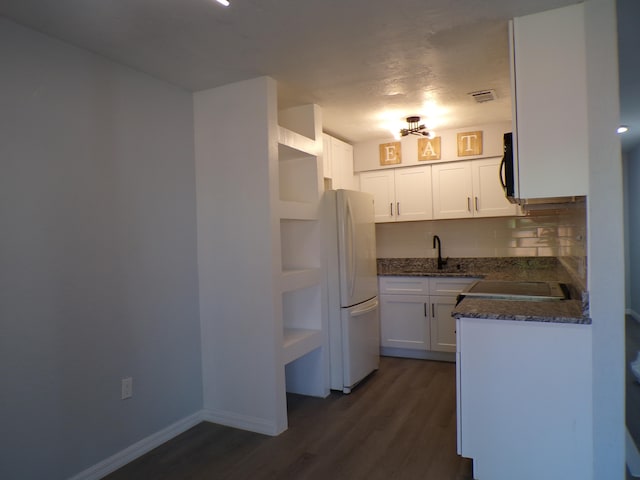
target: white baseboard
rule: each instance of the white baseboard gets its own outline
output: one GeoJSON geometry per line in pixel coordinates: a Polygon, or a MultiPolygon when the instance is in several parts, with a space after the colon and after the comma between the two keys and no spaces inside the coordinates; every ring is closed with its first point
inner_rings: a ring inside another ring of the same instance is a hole
{"type": "Polygon", "coordinates": [[[632,309],[628,308],[625,311],[626,314],[631,316],[635,320],[640,323],[640,314],[639,314],[632,309]]]}
{"type": "Polygon", "coordinates": [[[203,411],[199,411],[135,443],[121,451],[83,471],[74,476],[70,480],[98,480],[111,473],[155,448],[160,445],[202,422],[204,419],[203,411]]]}
{"type": "Polygon", "coordinates": [[[272,436],[277,435],[285,430],[279,430],[274,422],[265,421],[264,419],[239,415],[236,413],[226,411],[205,409],[203,412],[203,420],[214,423],[239,429],[272,436]]]}
{"type": "Polygon", "coordinates": [[[626,430],[626,461],[629,472],[634,478],[640,478],[640,453],[635,443],[627,428],[626,430]]]}

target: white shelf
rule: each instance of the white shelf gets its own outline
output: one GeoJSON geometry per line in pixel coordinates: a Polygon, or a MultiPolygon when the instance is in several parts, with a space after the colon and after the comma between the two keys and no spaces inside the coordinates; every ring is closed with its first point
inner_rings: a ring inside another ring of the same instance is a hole
{"type": "Polygon", "coordinates": [[[293,328],[284,328],[283,353],[283,360],[285,365],[293,361],[322,346],[322,334],[321,330],[317,330],[293,328]]]}
{"type": "Polygon", "coordinates": [[[284,201],[280,201],[280,219],[299,220],[318,220],[318,206],[315,204],[304,202],[284,201]]]}
{"type": "Polygon", "coordinates": [[[306,288],[320,284],[322,279],[321,274],[321,270],[318,268],[310,268],[308,269],[287,270],[282,272],[282,292],[288,292],[306,288]]]}
{"type": "Polygon", "coordinates": [[[291,154],[297,156],[301,154],[313,156],[319,155],[320,150],[318,142],[281,126],[278,126],[278,140],[279,144],[287,147],[292,150],[291,154]]]}

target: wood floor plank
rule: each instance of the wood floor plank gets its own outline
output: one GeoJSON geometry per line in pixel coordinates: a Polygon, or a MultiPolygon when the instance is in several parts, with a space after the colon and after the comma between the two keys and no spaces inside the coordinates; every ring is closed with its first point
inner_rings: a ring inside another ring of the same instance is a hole
{"type": "Polygon", "coordinates": [[[455,365],[450,363],[382,357],[380,369],[347,395],[334,391],[327,399],[288,395],[289,429],[277,437],[271,437],[204,422],[196,426],[108,476],[105,480],[126,480],[148,478],[156,480],[250,479],[254,480],[291,479],[323,480],[358,479],[376,480],[400,479],[471,480],[471,461],[456,455],[455,387],[455,365]]]}

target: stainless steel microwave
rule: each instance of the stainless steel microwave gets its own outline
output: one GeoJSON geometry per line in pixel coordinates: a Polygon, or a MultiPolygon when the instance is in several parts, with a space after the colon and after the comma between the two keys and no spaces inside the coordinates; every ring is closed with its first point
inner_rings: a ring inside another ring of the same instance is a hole
{"type": "Polygon", "coordinates": [[[513,137],[512,132],[504,133],[504,152],[500,170],[500,180],[506,196],[509,201],[513,203],[518,203],[517,199],[515,196],[515,179],[514,166],[513,143],[513,137]]]}

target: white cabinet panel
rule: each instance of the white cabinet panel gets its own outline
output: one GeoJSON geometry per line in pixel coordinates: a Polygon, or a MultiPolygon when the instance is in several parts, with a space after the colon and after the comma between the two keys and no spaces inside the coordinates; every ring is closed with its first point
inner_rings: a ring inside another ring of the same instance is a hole
{"type": "Polygon", "coordinates": [[[404,168],[395,170],[395,183],[396,217],[396,221],[427,220],[433,218],[432,207],[432,179],[431,166],[419,166],[421,167],[404,168]]]}
{"type": "Polygon", "coordinates": [[[331,146],[331,138],[328,134],[323,134],[323,177],[330,179],[333,177],[333,162],[331,146]]]}
{"type": "Polygon", "coordinates": [[[428,220],[433,218],[432,209],[432,192],[431,165],[416,167],[371,171],[360,174],[360,189],[374,195],[375,200],[376,222],[428,220]]]}
{"type": "Polygon", "coordinates": [[[418,295],[428,295],[430,283],[428,277],[418,276],[401,276],[397,277],[391,276],[379,277],[379,292],[382,294],[395,294],[418,295]]]}
{"type": "Polygon", "coordinates": [[[501,185],[499,173],[501,158],[496,156],[495,158],[439,164],[432,167],[433,195],[433,203],[434,219],[508,216],[518,215],[518,207],[507,200],[501,185]]]}
{"type": "Polygon", "coordinates": [[[456,301],[456,296],[430,296],[432,315],[430,323],[431,350],[435,351],[452,352],[456,352],[456,331],[455,320],[450,314],[455,307],[456,301]]]}
{"type": "Polygon", "coordinates": [[[574,195],[586,195],[588,191],[588,140],[586,74],[586,54],[584,4],[577,4],[562,8],[516,18],[511,25],[512,39],[512,90],[514,110],[514,152],[519,173],[519,189],[517,193],[520,198],[541,198],[574,195]]]}
{"type": "MultiPolygon", "coordinates": [[[[381,346],[395,349],[392,355],[416,357],[415,351],[420,350],[424,352],[455,352],[456,342],[455,321],[451,315],[459,293],[477,279],[464,277],[423,277],[419,276],[393,277],[381,276],[379,280],[379,289],[381,296],[380,320],[381,324],[381,346]],[[412,354],[401,350],[413,350],[412,354]]],[[[425,356],[420,358],[430,358],[425,356]]]]}
{"type": "Polygon", "coordinates": [[[457,389],[458,453],[474,460],[474,476],[481,479],[502,480],[527,480],[550,479],[557,480],[591,478],[591,462],[593,437],[592,418],[592,381],[590,369],[583,367],[592,363],[591,344],[591,325],[584,325],[462,318],[457,320],[458,349],[457,354],[457,389]]]}
{"type": "Polygon", "coordinates": [[[327,134],[323,134],[323,172],[324,178],[331,179],[331,183],[332,189],[338,189],[359,190],[359,185],[358,177],[354,175],[353,166],[353,147],[349,144],[327,134]]]}
{"type": "Polygon", "coordinates": [[[509,215],[517,215],[518,211],[518,206],[511,203],[506,199],[505,194],[500,182],[499,172],[501,162],[501,158],[492,158],[488,159],[471,161],[472,171],[473,193],[474,196],[473,207],[475,217],[487,217],[509,215]]]}
{"type": "Polygon", "coordinates": [[[362,173],[360,176],[360,190],[372,194],[374,198],[375,223],[394,221],[394,206],[395,198],[394,175],[393,170],[381,170],[362,173]]]}
{"type": "Polygon", "coordinates": [[[433,215],[435,219],[454,218],[467,218],[473,216],[472,205],[473,188],[472,183],[471,166],[470,162],[464,161],[435,165],[432,167],[433,189],[433,215]]]}
{"type": "Polygon", "coordinates": [[[381,300],[380,310],[381,320],[381,347],[397,347],[402,348],[428,350],[430,346],[428,296],[404,295],[390,295],[386,294],[380,296],[381,300]]]}

